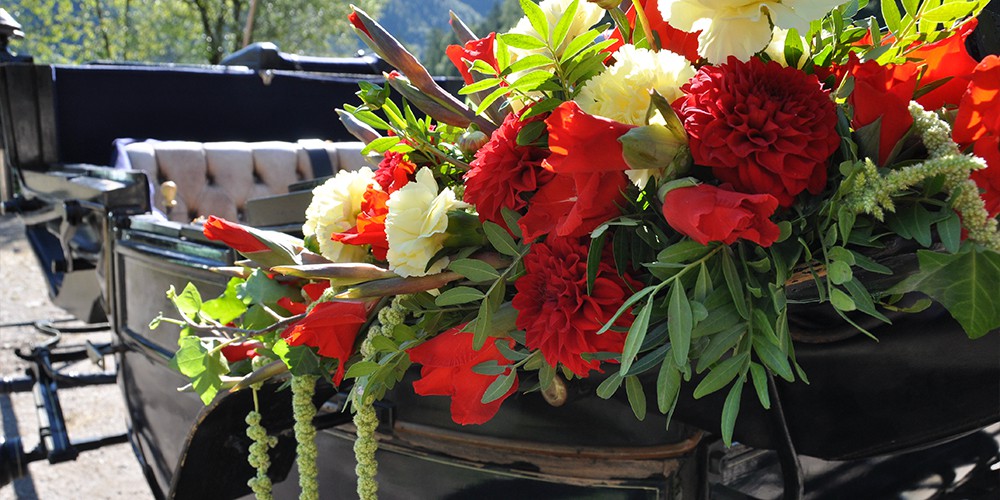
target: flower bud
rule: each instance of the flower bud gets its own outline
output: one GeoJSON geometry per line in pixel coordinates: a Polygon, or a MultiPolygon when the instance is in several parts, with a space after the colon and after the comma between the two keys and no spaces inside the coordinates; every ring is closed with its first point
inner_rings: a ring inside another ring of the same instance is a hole
{"type": "Polygon", "coordinates": [[[621,4],[621,0],[587,0],[587,2],[596,4],[600,7],[606,10],[610,10],[616,8],[621,4]]]}
{"type": "Polygon", "coordinates": [[[462,152],[468,155],[473,154],[486,144],[489,140],[489,138],[486,134],[479,130],[467,130],[458,139],[457,143],[462,152]]]}

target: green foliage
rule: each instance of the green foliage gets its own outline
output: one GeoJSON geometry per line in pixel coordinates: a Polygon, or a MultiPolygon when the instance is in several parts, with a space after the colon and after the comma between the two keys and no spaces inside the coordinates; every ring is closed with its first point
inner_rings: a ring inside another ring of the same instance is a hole
{"type": "MultiPolygon", "coordinates": [[[[34,55],[38,63],[79,63],[96,60],[199,63],[217,63],[224,56],[241,48],[251,0],[158,0],[143,2],[124,0],[96,0],[88,3],[71,0],[22,0],[9,7],[10,14],[23,25],[27,38],[15,47],[21,52],[34,55]]],[[[252,41],[274,41],[284,52],[347,56],[357,47],[356,42],[345,43],[352,34],[345,19],[350,10],[348,4],[338,2],[278,0],[258,3],[252,41]]],[[[376,14],[386,0],[359,0],[354,3],[376,14]]]]}
{"type": "Polygon", "coordinates": [[[180,347],[170,362],[171,366],[184,375],[191,379],[192,387],[205,405],[209,404],[218,392],[222,385],[221,376],[229,373],[229,366],[226,359],[222,356],[218,341],[204,340],[196,336],[187,336],[180,339],[180,347]]]}

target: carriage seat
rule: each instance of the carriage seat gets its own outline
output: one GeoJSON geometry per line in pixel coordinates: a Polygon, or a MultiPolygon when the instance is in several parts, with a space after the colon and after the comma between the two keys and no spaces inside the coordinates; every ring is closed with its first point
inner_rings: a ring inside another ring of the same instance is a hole
{"type": "Polygon", "coordinates": [[[124,140],[119,142],[117,167],[144,171],[151,182],[152,204],[154,211],[173,221],[187,223],[197,218],[213,215],[235,221],[243,221],[247,200],[266,196],[287,193],[290,184],[330,176],[341,170],[354,170],[364,165],[365,161],[360,152],[363,146],[360,142],[330,142],[312,139],[295,142],[235,142],[145,141],[137,142],[124,140]],[[172,181],[177,185],[176,205],[167,211],[160,187],[165,181],[172,181]]]}

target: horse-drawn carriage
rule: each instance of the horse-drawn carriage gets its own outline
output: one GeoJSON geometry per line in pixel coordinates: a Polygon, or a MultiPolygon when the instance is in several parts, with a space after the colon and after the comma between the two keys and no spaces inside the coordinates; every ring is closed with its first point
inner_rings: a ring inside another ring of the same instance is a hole
{"type": "MultiPolygon", "coordinates": [[[[359,81],[379,81],[382,68],[376,59],[318,60],[285,55],[261,45],[217,67],[118,65],[50,66],[21,61],[0,64],[4,162],[0,171],[5,211],[22,216],[30,243],[42,263],[53,300],[85,322],[109,321],[115,336],[99,355],[113,356],[129,416],[128,437],[155,496],[167,498],[235,498],[249,493],[246,481],[254,472],[245,459],[250,442],[242,421],[252,403],[247,391],[221,396],[205,407],[195,394],[176,391],[188,381],[168,365],[178,342],[178,328],[149,329],[149,320],[173,307],[163,291],[193,282],[207,295],[223,291],[227,278],[210,270],[231,265],[238,258],[232,250],[206,239],[196,221],[201,216],[220,215],[258,227],[297,232],[317,181],[364,164],[360,145],[339,125],[333,110],[352,99],[359,81]]],[[[878,344],[812,309],[798,312],[798,362],[809,372],[810,385],[773,382],[770,412],[747,400],[735,432],[737,445],[726,449],[715,434],[723,397],[681,400],[668,431],[662,417],[636,422],[624,397],[607,402],[594,397],[595,381],[568,383],[558,407],[536,393],[511,398],[493,421],[478,427],[451,425],[445,403],[417,396],[403,383],[378,406],[381,492],[387,498],[769,498],[784,492],[792,498],[804,489],[813,498],[884,497],[907,491],[932,491],[944,498],[986,498],[997,493],[998,423],[1000,413],[1000,335],[989,335],[972,344],[944,311],[933,309],[878,328],[878,344]]],[[[321,490],[325,498],[354,497],[353,434],[342,391],[322,385],[316,395],[321,490]]],[[[50,436],[32,453],[6,443],[0,455],[0,486],[24,470],[26,462],[75,454],[74,441],[59,424],[58,389],[109,380],[76,380],[54,373],[49,355],[39,350],[34,378],[4,381],[3,391],[41,390],[46,396],[50,436]]],[[[288,392],[269,382],[261,393],[265,426],[279,437],[270,468],[278,495],[294,485],[294,444],[288,392]]]]}

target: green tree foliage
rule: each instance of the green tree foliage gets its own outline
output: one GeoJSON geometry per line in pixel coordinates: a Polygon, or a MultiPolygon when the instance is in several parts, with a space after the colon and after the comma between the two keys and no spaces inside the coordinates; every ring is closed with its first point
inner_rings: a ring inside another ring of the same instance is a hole
{"type": "MultiPolygon", "coordinates": [[[[488,12],[479,12],[478,20],[474,20],[458,13],[461,18],[466,22],[477,36],[485,36],[492,32],[500,33],[511,29],[520,19],[523,15],[518,0],[500,0],[495,2],[488,12]]],[[[432,74],[446,76],[458,76],[459,72],[445,55],[445,50],[448,45],[459,43],[452,29],[442,29],[434,27],[427,33],[422,60],[432,74]]]]}
{"type": "MultiPolygon", "coordinates": [[[[37,62],[64,63],[98,60],[197,63],[218,63],[225,55],[243,47],[243,35],[252,0],[22,0],[7,9],[24,27],[26,38],[15,45],[17,52],[34,55],[37,62]]],[[[349,8],[348,2],[330,2],[322,0],[258,0],[251,41],[273,41],[284,51],[323,55],[349,55],[358,47],[346,19],[349,8]]],[[[387,0],[355,0],[355,4],[373,14],[380,12],[387,0]]]]}

